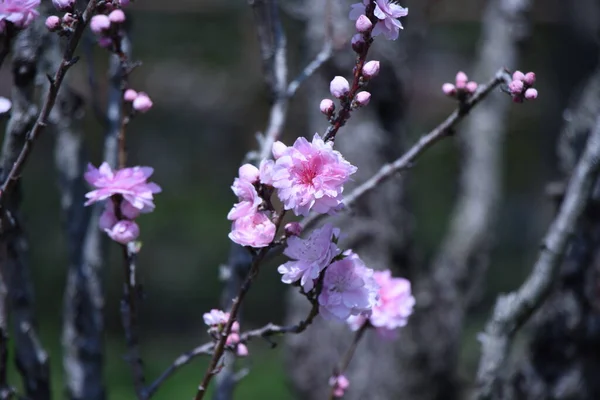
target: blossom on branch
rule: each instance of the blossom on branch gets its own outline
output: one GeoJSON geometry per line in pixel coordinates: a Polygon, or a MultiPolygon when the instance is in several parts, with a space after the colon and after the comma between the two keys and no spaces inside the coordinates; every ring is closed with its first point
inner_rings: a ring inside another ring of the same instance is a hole
{"type": "Polygon", "coordinates": [[[314,281],[318,278],[320,273],[330,264],[334,257],[342,253],[335,242],[339,235],[339,229],[335,228],[329,223],[320,228],[313,230],[307,239],[303,239],[299,237],[295,236],[288,238],[287,246],[283,254],[293,259],[278,267],[278,272],[283,275],[281,279],[283,283],[291,284],[299,280],[305,292],[312,290],[314,286],[314,281]]]}
{"type": "Polygon", "coordinates": [[[512,80],[508,86],[508,90],[514,102],[518,103],[522,103],[525,99],[529,100],[533,100],[537,98],[538,94],[538,90],[532,87],[536,80],[536,76],[534,72],[529,72],[525,74],[520,71],[515,71],[512,76],[512,80]]]}
{"type": "Polygon", "coordinates": [[[218,309],[213,309],[208,313],[203,313],[203,319],[206,325],[210,327],[222,325],[226,323],[229,318],[229,315],[230,314],[218,309]]]}
{"type": "Polygon", "coordinates": [[[282,150],[278,150],[279,156],[275,162],[273,173],[273,185],[277,190],[277,195],[283,203],[286,210],[293,210],[296,215],[306,216],[311,209],[319,213],[329,213],[341,207],[343,186],[349,179],[350,175],[356,172],[357,168],[344,159],[338,151],[334,150],[331,142],[325,143],[318,134],[315,134],[311,143],[302,137],[298,138],[293,145],[282,150]]]}
{"type": "Polygon", "coordinates": [[[243,246],[249,246],[255,248],[267,247],[274,239],[276,231],[276,226],[268,217],[265,212],[256,212],[237,219],[232,223],[232,230],[228,236],[234,242],[243,246]]]}
{"type": "MultiPolygon", "coordinates": [[[[399,35],[399,30],[404,28],[398,19],[398,18],[405,17],[408,13],[408,9],[403,7],[388,0],[375,0],[375,4],[374,15],[378,20],[375,24],[371,33],[372,37],[381,34],[388,40],[396,40],[399,35]]],[[[364,0],[360,3],[353,4],[349,17],[351,20],[357,20],[366,13],[366,8],[372,0],[364,0]]]]}
{"type": "Polygon", "coordinates": [[[350,383],[346,376],[340,375],[336,377],[331,377],[329,381],[329,385],[333,388],[333,396],[339,398],[343,397],[347,388],[350,386],[350,383]]]}
{"type": "Polygon", "coordinates": [[[12,23],[17,28],[26,28],[40,13],[35,9],[40,5],[40,0],[0,0],[0,33],[3,31],[7,22],[12,23]]]}

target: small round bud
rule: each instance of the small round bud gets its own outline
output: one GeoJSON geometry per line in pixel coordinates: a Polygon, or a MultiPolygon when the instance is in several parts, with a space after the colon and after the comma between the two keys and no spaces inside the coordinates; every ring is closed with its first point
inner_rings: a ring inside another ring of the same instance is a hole
{"type": "Polygon", "coordinates": [[[523,91],[524,85],[523,81],[519,80],[513,80],[509,85],[509,90],[513,95],[515,94],[519,94],[523,91]]]}
{"type": "Polygon", "coordinates": [[[455,80],[457,89],[465,89],[468,81],[468,77],[464,72],[460,71],[459,71],[456,76],[455,80]]]}
{"type": "Polygon", "coordinates": [[[373,60],[364,64],[362,71],[364,77],[368,79],[370,79],[378,75],[380,68],[380,62],[375,60],[373,60]]]}
{"type": "Polygon", "coordinates": [[[62,22],[67,25],[68,25],[72,24],[75,20],[75,19],[72,13],[65,13],[65,14],[62,18],[62,22]]]}
{"type": "Polygon", "coordinates": [[[151,109],[153,105],[153,103],[147,94],[140,92],[133,102],[132,105],[134,110],[138,111],[139,112],[144,113],[151,109]]]}
{"type": "Polygon", "coordinates": [[[52,2],[55,8],[61,11],[72,10],[75,0],[52,0],[52,2]]]}
{"type": "Polygon", "coordinates": [[[370,102],[371,94],[366,91],[362,91],[356,94],[355,100],[359,107],[360,106],[365,106],[370,102]]]}
{"type": "Polygon", "coordinates": [[[522,72],[518,70],[513,73],[512,78],[514,80],[518,80],[523,81],[525,78],[525,74],[522,72]]]}
{"type": "Polygon", "coordinates": [[[241,179],[251,183],[258,181],[259,177],[259,169],[253,165],[248,163],[241,166],[238,171],[239,177],[241,179]]]}
{"type": "Polygon", "coordinates": [[[0,96],[0,114],[4,114],[8,112],[11,108],[12,106],[12,102],[8,99],[4,97],[0,96]]]}
{"type": "Polygon", "coordinates": [[[136,98],[138,95],[138,94],[135,90],[131,89],[127,89],[124,94],[124,101],[131,102],[133,102],[136,98]]]}
{"type": "Polygon", "coordinates": [[[345,96],[350,90],[349,83],[345,78],[340,76],[336,76],[330,83],[330,91],[333,96],[337,98],[341,98],[345,96]]]}
{"type": "Polygon", "coordinates": [[[236,351],[236,355],[239,357],[243,357],[248,356],[249,352],[247,347],[246,345],[242,343],[238,343],[237,346],[236,351]]]}
{"type": "Polygon", "coordinates": [[[300,223],[296,222],[290,222],[285,225],[284,229],[287,236],[298,236],[300,235],[302,231],[302,227],[300,223]]]}
{"type": "Polygon", "coordinates": [[[477,83],[473,81],[469,81],[466,86],[466,91],[472,94],[477,90],[478,86],[478,84],[477,83]]]}
{"type": "Polygon", "coordinates": [[[280,141],[275,141],[272,146],[272,150],[273,158],[276,160],[282,156],[285,152],[287,150],[287,146],[283,143],[280,141]]]}
{"type": "Polygon", "coordinates": [[[528,86],[532,86],[535,82],[536,80],[536,76],[534,72],[529,72],[527,73],[526,73],[523,80],[528,86]]]}
{"type": "Polygon", "coordinates": [[[106,30],[110,28],[110,23],[111,23],[107,15],[94,15],[90,21],[90,27],[93,32],[97,34],[99,34],[106,30]]]}
{"type": "Polygon", "coordinates": [[[356,34],[352,37],[351,41],[352,49],[357,53],[362,53],[364,50],[365,46],[365,42],[363,37],[362,34],[356,34]]]}
{"type": "Polygon", "coordinates": [[[365,15],[362,15],[358,17],[358,18],[355,25],[358,32],[364,33],[372,29],[372,23],[369,18],[365,15]]]}
{"type": "Polygon", "coordinates": [[[61,22],[60,18],[58,16],[52,15],[48,17],[47,16],[45,23],[45,25],[49,31],[55,31],[60,28],[61,22]]]}
{"type": "Polygon", "coordinates": [[[335,109],[335,105],[331,99],[323,99],[320,103],[320,111],[324,114],[328,116],[329,116],[333,113],[335,109]]]}
{"type": "Polygon", "coordinates": [[[528,88],[525,92],[524,97],[529,100],[533,100],[537,98],[538,96],[538,91],[534,88],[528,88]]]}
{"type": "Polygon", "coordinates": [[[448,83],[444,83],[442,86],[442,92],[448,96],[452,96],[456,95],[456,88],[454,84],[448,83]]]}
{"type": "Polygon", "coordinates": [[[111,23],[120,24],[124,22],[126,18],[125,14],[122,10],[118,9],[117,9],[109,13],[108,17],[111,23]]]}
{"type": "Polygon", "coordinates": [[[127,220],[121,220],[114,225],[111,229],[107,229],[105,230],[109,237],[113,240],[117,242],[122,244],[126,244],[138,238],[140,232],[139,227],[135,222],[127,220]]]}

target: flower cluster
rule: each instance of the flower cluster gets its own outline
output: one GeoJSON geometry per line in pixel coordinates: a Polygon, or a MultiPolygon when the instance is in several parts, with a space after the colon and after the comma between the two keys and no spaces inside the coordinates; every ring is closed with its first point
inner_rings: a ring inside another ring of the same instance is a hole
{"type": "Polygon", "coordinates": [[[90,164],[84,177],[95,189],[86,194],[87,201],[85,205],[87,206],[97,202],[107,200],[104,211],[99,220],[99,227],[107,233],[111,239],[123,244],[133,241],[139,236],[139,228],[134,220],[142,213],[148,213],[154,210],[153,194],[160,193],[161,189],[158,185],[146,180],[153,174],[153,169],[149,167],[143,167],[123,168],[114,172],[105,161],[101,166],[97,169],[90,164]],[[119,209],[114,209],[117,204],[119,209]]]}
{"type": "Polygon", "coordinates": [[[143,92],[137,92],[132,89],[125,90],[123,98],[125,102],[130,103],[133,110],[142,113],[149,111],[153,107],[153,102],[147,94],[143,92]]]}
{"type": "Polygon", "coordinates": [[[362,33],[371,30],[371,35],[376,36],[382,34],[387,40],[396,40],[399,35],[399,31],[403,27],[398,19],[407,16],[409,10],[388,0],[375,0],[375,5],[373,13],[375,18],[374,22],[366,16],[368,7],[372,0],[364,0],[360,3],[354,4],[353,3],[349,18],[357,21],[356,26],[358,31],[362,33]]]}
{"type": "MultiPolygon", "coordinates": [[[[216,339],[217,339],[224,328],[230,316],[230,314],[217,309],[212,309],[209,313],[205,313],[203,317],[205,324],[209,326],[208,332],[216,339]]],[[[240,328],[239,324],[236,320],[232,326],[231,331],[226,340],[225,344],[231,348],[233,348],[238,356],[243,357],[249,354],[247,346],[243,343],[240,342],[240,328]]]]}
{"type": "Polygon", "coordinates": [[[339,398],[343,397],[346,391],[350,385],[350,383],[346,376],[342,375],[330,378],[329,383],[333,390],[333,396],[339,398]]]}
{"type": "Polygon", "coordinates": [[[379,286],[379,302],[372,308],[372,313],[368,316],[363,315],[350,317],[347,321],[350,326],[353,330],[358,330],[367,320],[371,326],[375,328],[380,335],[385,338],[394,338],[398,328],[405,326],[413,310],[415,300],[411,293],[411,286],[409,281],[403,278],[394,278],[389,270],[375,271],[373,277],[379,286]]]}
{"type": "Polygon", "coordinates": [[[460,100],[463,100],[477,91],[478,85],[476,82],[468,80],[468,76],[463,72],[459,71],[455,78],[455,84],[449,83],[444,83],[442,86],[442,90],[446,95],[450,97],[454,97],[460,100]]]}
{"type": "Polygon", "coordinates": [[[529,72],[525,74],[520,71],[515,71],[512,76],[512,80],[508,86],[508,90],[511,95],[514,102],[518,103],[522,103],[525,99],[529,100],[533,100],[537,98],[538,94],[538,90],[532,87],[535,83],[536,77],[534,72],[529,72]]]}
{"type": "Polygon", "coordinates": [[[21,29],[27,27],[39,14],[36,8],[40,5],[40,0],[0,0],[0,33],[2,33],[6,30],[7,24],[11,24],[14,28],[21,29]]]}

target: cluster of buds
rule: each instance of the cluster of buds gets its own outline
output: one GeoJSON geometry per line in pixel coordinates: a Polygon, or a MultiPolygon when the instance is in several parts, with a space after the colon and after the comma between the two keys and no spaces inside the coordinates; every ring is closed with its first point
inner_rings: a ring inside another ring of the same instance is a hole
{"type": "Polygon", "coordinates": [[[332,393],[335,398],[339,398],[343,397],[346,391],[350,385],[350,383],[346,376],[340,375],[336,377],[330,377],[329,384],[332,388],[332,393]]]}
{"type": "MultiPolygon", "coordinates": [[[[209,313],[205,313],[203,317],[205,324],[209,326],[208,333],[216,340],[218,340],[229,318],[230,314],[226,312],[216,309],[212,309],[209,313]]],[[[231,327],[231,332],[228,336],[225,344],[235,351],[236,355],[240,357],[248,356],[248,349],[245,344],[240,342],[240,328],[239,324],[236,320],[231,327]]]]}
{"type": "Polygon", "coordinates": [[[95,34],[99,36],[98,43],[103,47],[108,48],[112,48],[114,43],[117,43],[121,36],[121,28],[126,19],[125,13],[120,9],[114,9],[107,14],[102,14],[95,15],[90,22],[90,28],[95,34]]]}
{"type": "Polygon", "coordinates": [[[131,104],[133,110],[137,112],[144,113],[150,110],[153,106],[153,102],[147,94],[143,92],[137,92],[132,89],[127,89],[124,93],[124,101],[131,104]]]}
{"type": "Polygon", "coordinates": [[[461,101],[465,100],[467,98],[477,91],[478,85],[476,82],[468,80],[468,76],[463,72],[459,71],[456,76],[455,80],[455,84],[449,83],[443,83],[442,88],[443,93],[450,97],[454,97],[461,101]]]}
{"type": "Polygon", "coordinates": [[[534,72],[529,72],[525,74],[520,71],[515,71],[512,76],[512,80],[508,86],[508,91],[512,98],[514,102],[518,103],[522,103],[525,99],[529,100],[533,100],[537,98],[538,94],[538,90],[532,87],[535,83],[536,77],[534,72]]]}

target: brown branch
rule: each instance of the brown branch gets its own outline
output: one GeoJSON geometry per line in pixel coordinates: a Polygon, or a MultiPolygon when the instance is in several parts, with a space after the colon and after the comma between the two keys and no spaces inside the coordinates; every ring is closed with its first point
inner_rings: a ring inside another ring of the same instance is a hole
{"type": "MultiPolygon", "coordinates": [[[[347,195],[344,200],[344,205],[346,210],[350,209],[356,201],[376,188],[381,184],[394,176],[398,173],[406,170],[413,166],[414,162],[427,150],[436,143],[445,138],[450,137],[453,133],[453,128],[478,104],[497,87],[503,83],[508,83],[510,79],[510,75],[503,69],[499,69],[489,82],[480,85],[476,93],[462,104],[438,126],[428,133],[422,136],[417,143],[412,146],[404,155],[393,162],[385,165],[374,175],[347,195]]],[[[306,230],[328,216],[323,214],[313,214],[302,221],[303,229],[306,230]]]]}
{"type": "Polygon", "coordinates": [[[586,148],[574,171],[567,188],[565,196],[556,217],[550,226],[542,244],[540,253],[531,273],[519,289],[498,298],[492,316],[486,325],[485,332],[481,335],[482,353],[477,375],[477,389],[473,397],[475,399],[487,399],[498,398],[504,376],[504,369],[513,338],[519,329],[544,302],[551,290],[555,275],[577,223],[589,200],[594,181],[600,169],[600,116],[596,122],[595,127],[587,141],[586,148]]]}
{"type": "MultiPolygon", "coordinates": [[[[337,378],[344,374],[345,370],[348,368],[360,341],[369,327],[370,327],[369,321],[367,319],[361,326],[355,334],[351,344],[341,361],[334,371],[333,377],[337,378]]],[[[329,400],[333,400],[336,398],[335,393],[335,383],[330,390],[329,400]]]]}

